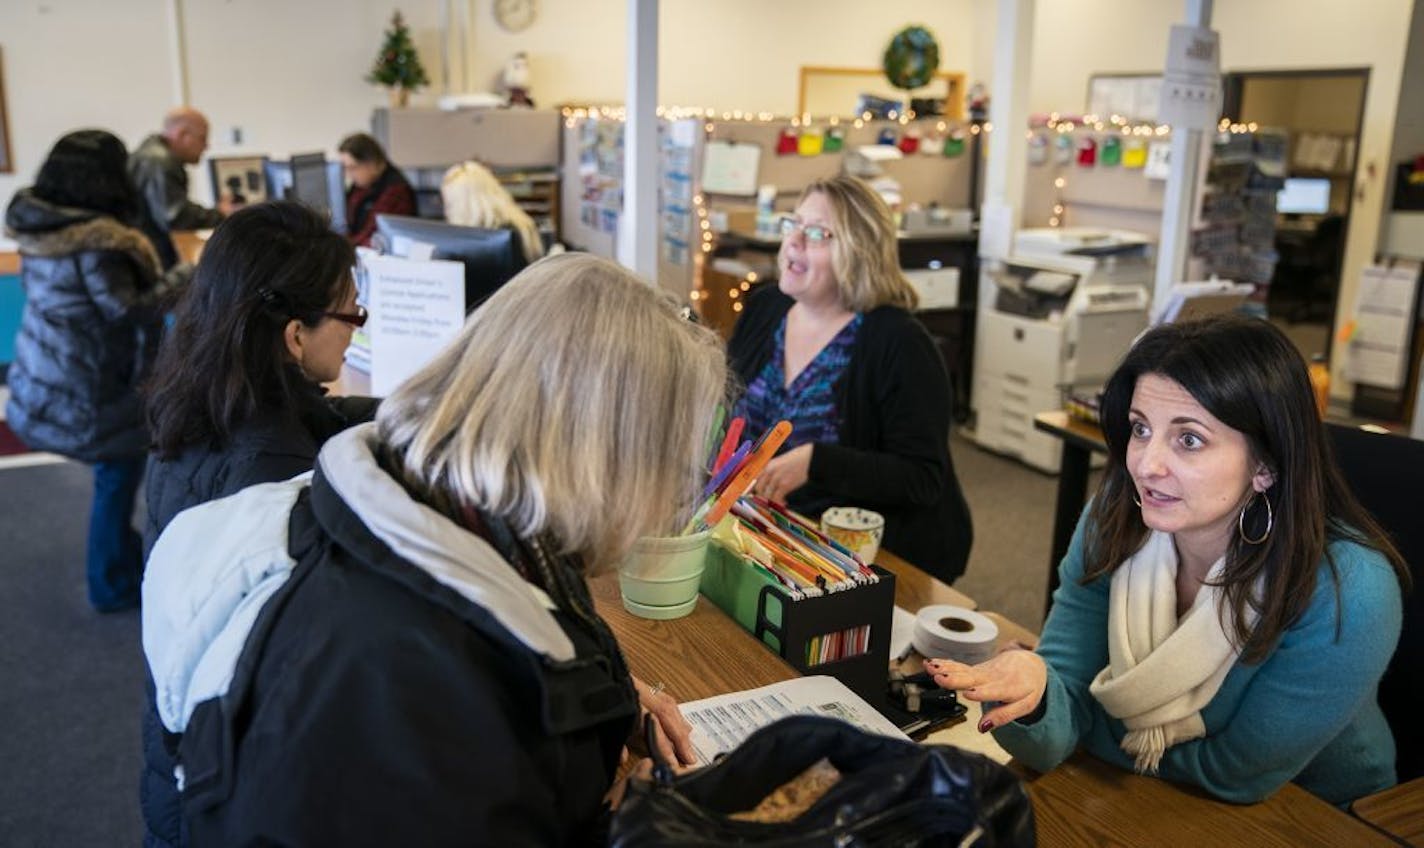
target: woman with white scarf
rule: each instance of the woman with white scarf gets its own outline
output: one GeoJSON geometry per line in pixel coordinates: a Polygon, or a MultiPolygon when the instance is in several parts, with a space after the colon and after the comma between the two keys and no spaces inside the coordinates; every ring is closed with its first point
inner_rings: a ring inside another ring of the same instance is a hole
{"type": "Polygon", "coordinates": [[[1267,797],[1289,780],[1333,803],[1342,804],[1395,784],[1393,737],[1377,703],[1376,688],[1399,639],[1407,568],[1382,531],[1356,501],[1337,467],[1314,402],[1305,362],[1287,338],[1265,320],[1226,318],[1157,327],[1138,340],[1105,388],[1100,412],[1110,457],[1099,491],[1081,521],[1060,568],[1060,583],[1037,650],[1010,649],[972,668],[946,659],[927,662],[938,683],[986,706],[980,727],[1023,763],[1044,772],[1082,748],[1105,761],[1198,787],[1228,801],[1247,803],[1267,797]]]}

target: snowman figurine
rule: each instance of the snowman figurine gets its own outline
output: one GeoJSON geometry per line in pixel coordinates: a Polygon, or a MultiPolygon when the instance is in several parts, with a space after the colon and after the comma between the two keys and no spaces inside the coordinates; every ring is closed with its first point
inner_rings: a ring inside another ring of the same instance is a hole
{"type": "Polygon", "coordinates": [[[529,93],[529,72],[527,55],[523,50],[514,54],[509,60],[504,68],[502,80],[507,94],[507,106],[533,108],[534,103],[529,93]]]}

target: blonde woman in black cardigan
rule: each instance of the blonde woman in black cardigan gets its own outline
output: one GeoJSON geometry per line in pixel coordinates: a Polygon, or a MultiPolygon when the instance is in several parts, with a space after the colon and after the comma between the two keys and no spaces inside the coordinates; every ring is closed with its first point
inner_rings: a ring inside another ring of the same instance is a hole
{"type": "Polygon", "coordinates": [[[946,371],[928,332],[910,313],[918,298],[899,268],[893,220],[884,202],[859,179],[840,177],[808,185],[793,215],[783,221],[778,283],[750,297],[728,348],[732,366],[745,389],[735,408],[755,433],[783,418],[793,422],[793,435],[759,478],[756,492],[814,517],[830,506],[859,506],[882,513],[887,521],[882,546],[948,583],[964,573],[972,541],[972,522],[954,472],[948,444],[952,399],[946,371]]]}

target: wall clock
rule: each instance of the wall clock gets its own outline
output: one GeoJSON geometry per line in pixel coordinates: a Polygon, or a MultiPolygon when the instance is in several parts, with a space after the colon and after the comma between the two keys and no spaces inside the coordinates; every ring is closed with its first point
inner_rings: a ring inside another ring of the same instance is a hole
{"type": "Polygon", "coordinates": [[[528,28],[534,21],[537,15],[536,0],[495,0],[493,8],[495,18],[501,27],[510,32],[519,32],[528,28]]]}

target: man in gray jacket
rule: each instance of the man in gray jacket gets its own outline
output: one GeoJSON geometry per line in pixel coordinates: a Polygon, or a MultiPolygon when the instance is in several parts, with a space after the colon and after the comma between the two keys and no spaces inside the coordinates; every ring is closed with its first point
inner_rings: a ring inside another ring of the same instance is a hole
{"type": "Polygon", "coordinates": [[[216,209],[210,209],[190,201],[188,194],[188,177],[185,166],[198,163],[208,144],[209,123],[202,113],[189,107],[178,107],[167,113],[160,133],[149,136],[129,157],[128,173],[158,227],[167,232],[211,228],[224,218],[233,208],[230,198],[220,195],[216,209]]]}

